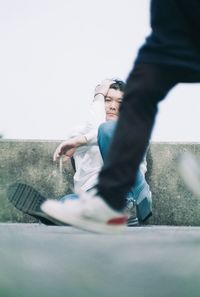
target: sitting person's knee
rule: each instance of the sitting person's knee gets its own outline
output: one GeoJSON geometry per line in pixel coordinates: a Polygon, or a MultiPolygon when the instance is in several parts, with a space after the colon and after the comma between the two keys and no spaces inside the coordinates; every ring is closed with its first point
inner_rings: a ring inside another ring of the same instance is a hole
{"type": "Polygon", "coordinates": [[[106,122],[101,124],[98,129],[98,138],[101,137],[105,137],[107,138],[112,137],[116,126],[116,121],[108,121],[106,122]]]}

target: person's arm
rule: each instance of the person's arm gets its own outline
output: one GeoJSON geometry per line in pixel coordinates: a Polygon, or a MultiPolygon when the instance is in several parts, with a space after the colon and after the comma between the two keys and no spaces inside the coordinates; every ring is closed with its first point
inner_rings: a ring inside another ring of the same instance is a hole
{"type": "Polygon", "coordinates": [[[105,122],[105,97],[113,81],[106,79],[101,84],[96,86],[95,91],[94,98],[90,109],[88,118],[86,122],[80,129],[73,133],[71,137],[67,140],[62,142],[56,149],[53,156],[53,160],[56,161],[62,156],[65,156],[65,161],[71,158],[74,154],[77,148],[84,145],[89,145],[97,143],[97,134],[98,128],[101,123],[105,122]]]}
{"type": "Polygon", "coordinates": [[[104,121],[105,114],[104,100],[104,96],[100,94],[97,94],[94,98],[93,102],[92,102],[87,121],[83,125],[79,126],[72,131],[70,137],[66,140],[61,143],[56,149],[53,156],[53,161],[58,161],[61,156],[65,156],[65,161],[66,161],[72,157],[77,149],[81,146],[90,144],[96,144],[97,140],[97,135],[98,125],[104,121]]]}
{"type": "Polygon", "coordinates": [[[79,147],[87,144],[87,140],[85,136],[84,135],[80,135],[69,139],[62,142],[56,149],[53,156],[53,160],[56,161],[62,156],[65,156],[65,161],[66,161],[71,158],[74,154],[77,148],[79,147]]]}
{"type": "Polygon", "coordinates": [[[102,83],[96,86],[95,91],[93,102],[92,101],[91,106],[89,114],[86,125],[86,131],[88,132],[84,133],[84,135],[87,140],[87,144],[93,144],[97,142],[97,134],[99,125],[106,121],[105,104],[105,97],[107,94],[109,90],[110,86],[113,82],[113,81],[109,79],[105,79],[107,80],[102,81],[102,83]]]}

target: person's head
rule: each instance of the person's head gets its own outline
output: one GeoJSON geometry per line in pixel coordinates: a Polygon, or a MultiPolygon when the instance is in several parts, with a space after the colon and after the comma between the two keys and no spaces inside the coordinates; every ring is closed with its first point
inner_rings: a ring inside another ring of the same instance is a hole
{"type": "Polygon", "coordinates": [[[123,81],[119,80],[113,80],[113,83],[111,84],[107,94],[105,97],[105,105],[106,117],[106,121],[109,120],[115,120],[118,118],[120,105],[122,101],[124,93],[125,88],[125,84],[123,81]]]}

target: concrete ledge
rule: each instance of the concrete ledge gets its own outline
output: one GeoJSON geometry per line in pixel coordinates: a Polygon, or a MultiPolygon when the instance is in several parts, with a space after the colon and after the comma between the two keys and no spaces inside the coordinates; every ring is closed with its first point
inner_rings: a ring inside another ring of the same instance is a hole
{"type": "MultiPolygon", "coordinates": [[[[30,216],[24,215],[10,204],[6,196],[6,189],[8,185],[16,181],[28,183],[37,189],[48,198],[55,198],[71,192],[71,188],[73,179],[73,169],[70,163],[64,166],[61,171],[52,161],[52,155],[59,141],[46,141],[0,140],[0,222],[35,222],[30,216]]],[[[182,152],[189,151],[200,156],[200,144],[164,143],[151,143],[147,156],[148,168],[147,178],[151,187],[153,198],[153,217],[149,219],[148,224],[165,225],[185,225],[200,226],[200,201],[189,192],[183,183],[177,171],[177,156],[182,152]]]]}
{"type": "Polygon", "coordinates": [[[36,222],[29,215],[24,215],[13,207],[7,199],[6,194],[6,189],[12,182],[24,182],[33,186],[46,196],[44,197],[55,198],[71,192],[70,188],[73,182],[73,169],[70,163],[70,161],[63,169],[61,173],[60,170],[53,162],[52,158],[54,150],[60,142],[52,141],[29,141],[1,140],[0,143],[0,222],[36,222]]]}

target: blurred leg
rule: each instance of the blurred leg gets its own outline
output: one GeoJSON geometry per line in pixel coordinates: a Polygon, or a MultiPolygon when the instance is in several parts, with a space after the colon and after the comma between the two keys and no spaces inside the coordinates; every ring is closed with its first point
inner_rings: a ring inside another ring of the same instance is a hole
{"type": "MultiPolygon", "coordinates": [[[[133,214],[135,218],[135,206],[137,210],[137,215],[140,221],[144,221],[145,220],[151,215],[152,211],[152,204],[151,193],[148,185],[145,179],[145,177],[141,170],[139,169],[136,175],[136,178],[134,186],[131,189],[127,196],[127,206],[129,211],[130,209],[130,215],[133,214]]],[[[105,161],[112,141],[117,122],[118,121],[108,121],[102,124],[101,124],[98,130],[98,143],[101,154],[104,161],[105,161]]]]}
{"type": "Polygon", "coordinates": [[[147,148],[157,112],[157,108],[158,102],[162,100],[177,81],[176,77],[176,73],[168,68],[145,64],[144,65],[136,66],[131,73],[128,80],[124,99],[121,106],[120,115],[111,146],[108,157],[100,173],[97,188],[100,195],[115,209],[121,209],[125,207],[126,203],[126,197],[132,186],[135,182],[138,169],[147,148]]]}

